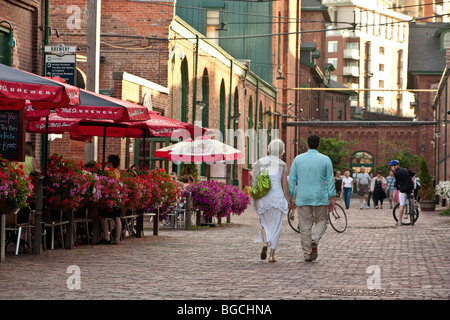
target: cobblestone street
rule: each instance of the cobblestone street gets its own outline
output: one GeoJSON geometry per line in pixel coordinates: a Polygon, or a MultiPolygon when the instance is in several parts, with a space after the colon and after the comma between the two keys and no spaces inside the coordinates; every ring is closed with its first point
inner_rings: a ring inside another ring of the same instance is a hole
{"type": "Polygon", "coordinates": [[[439,216],[438,212],[422,212],[415,226],[396,226],[390,209],[377,210],[373,209],[359,210],[359,201],[352,198],[352,207],[348,212],[348,229],[340,235],[329,226],[318,248],[319,256],[315,262],[304,262],[301,254],[299,234],[292,231],[285,219],[276,256],[278,262],[272,263],[260,260],[260,245],[253,242],[259,231],[259,225],[256,215],[250,208],[241,216],[233,216],[230,223],[219,227],[187,231],[161,228],[159,236],[153,236],[149,224],[144,238],[125,239],[120,246],[103,246],[81,245],[71,250],[58,249],[46,251],[40,257],[20,252],[16,257],[9,249],[5,263],[0,264],[0,299],[14,300],[57,299],[160,299],[181,300],[198,299],[216,300],[347,299],[450,299],[450,217],[439,216]],[[66,273],[71,265],[79,266],[80,275],[80,289],[69,289],[66,282],[73,272],[66,273]],[[369,291],[367,282],[378,271],[381,289],[369,291]]]}

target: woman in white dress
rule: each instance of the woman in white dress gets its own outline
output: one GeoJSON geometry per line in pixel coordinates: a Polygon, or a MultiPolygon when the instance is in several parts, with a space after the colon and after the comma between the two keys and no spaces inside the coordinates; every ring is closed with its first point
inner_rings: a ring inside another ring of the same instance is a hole
{"type": "Polygon", "coordinates": [[[268,156],[262,158],[253,164],[252,177],[253,184],[255,184],[258,176],[260,172],[266,169],[268,170],[271,183],[271,188],[267,195],[258,199],[254,199],[252,202],[255,207],[262,227],[258,237],[255,242],[263,243],[263,248],[261,254],[261,259],[266,259],[267,255],[267,248],[270,248],[269,262],[276,262],[274,255],[278,244],[283,220],[288,211],[288,206],[289,192],[287,178],[287,168],[286,163],[281,160],[280,156],[284,153],[285,149],[284,143],[278,139],[272,141],[268,147],[268,156]]]}

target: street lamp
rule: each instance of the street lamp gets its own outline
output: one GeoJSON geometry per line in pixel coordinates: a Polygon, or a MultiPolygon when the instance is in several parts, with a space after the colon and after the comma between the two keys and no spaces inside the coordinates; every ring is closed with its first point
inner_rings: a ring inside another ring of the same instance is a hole
{"type": "Polygon", "coordinates": [[[13,36],[13,29],[11,23],[8,21],[4,20],[0,22],[0,24],[5,23],[7,23],[10,27],[9,37],[8,44],[11,47],[16,47],[16,41],[13,36]]]}

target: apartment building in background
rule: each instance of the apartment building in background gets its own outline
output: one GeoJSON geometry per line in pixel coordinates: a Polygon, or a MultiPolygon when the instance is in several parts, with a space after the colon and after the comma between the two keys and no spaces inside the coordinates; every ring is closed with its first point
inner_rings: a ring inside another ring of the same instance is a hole
{"type": "Polygon", "coordinates": [[[392,5],[391,1],[381,1],[373,0],[369,1],[353,0],[348,1],[336,0],[322,0],[323,4],[328,6],[334,22],[328,27],[327,38],[327,62],[334,65],[335,71],[331,72],[331,79],[343,83],[351,89],[362,89],[357,96],[353,97],[351,105],[355,115],[362,110],[384,114],[411,117],[415,114],[409,107],[414,95],[405,91],[406,87],[409,30],[408,23],[412,18],[391,9],[392,5]]]}

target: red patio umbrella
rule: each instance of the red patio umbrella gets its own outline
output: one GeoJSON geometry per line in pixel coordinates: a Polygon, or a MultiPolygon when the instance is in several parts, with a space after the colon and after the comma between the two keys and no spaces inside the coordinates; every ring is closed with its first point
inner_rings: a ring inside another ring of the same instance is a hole
{"type": "Polygon", "coordinates": [[[169,137],[184,138],[191,137],[193,138],[204,134],[209,131],[209,129],[198,126],[163,116],[154,112],[150,114],[150,119],[145,121],[141,121],[128,124],[132,127],[147,129],[149,132],[150,136],[161,137],[169,137]]]}
{"type": "Polygon", "coordinates": [[[50,112],[50,109],[35,110],[32,105],[31,101],[27,100],[25,102],[26,120],[36,120],[34,121],[40,120],[41,117],[45,117],[49,116],[50,112]]]}
{"type": "Polygon", "coordinates": [[[129,121],[142,121],[150,119],[150,113],[158,114],[152,111],[149,111],[147,107],[130,102],[96,93],[82,89],[80,89],[80,101],[79,105],[56,108],[56,112],[59,116],[67,118],[95,119],[98,120],[111,120],[120,122],[129,121]]]}
{"type": "MultiPolygon", "coordinates": [[[[70,118],[61,117],[53,112],[48,118],[48,133],[62,133],[69,132],[72,136],[80,138],[81,136],[88,137],[95,136],[120,137],[125,137],[142,138],[143,134],[142,129],[133,128],[126,124],[122,123],[118,123],[111,120],[94,120],[70,118]],[[105,133],[105,128],[109,129],[105,133]]],[[[27,121],[27,131],[35,133],[45,133],[47,120],[44,116],[38,120],[27,121]]]]}
{"type": "Polygon", "coordinates": [[[70,105],[77,105],[79,102],[79,88],[74,86],[30,73],[1,64],[0,65],[0,110],[20,110],[24,108],[25,104],[25,100],[29,100],[33,102],[34,109],[50,109],[70,105]]]}

